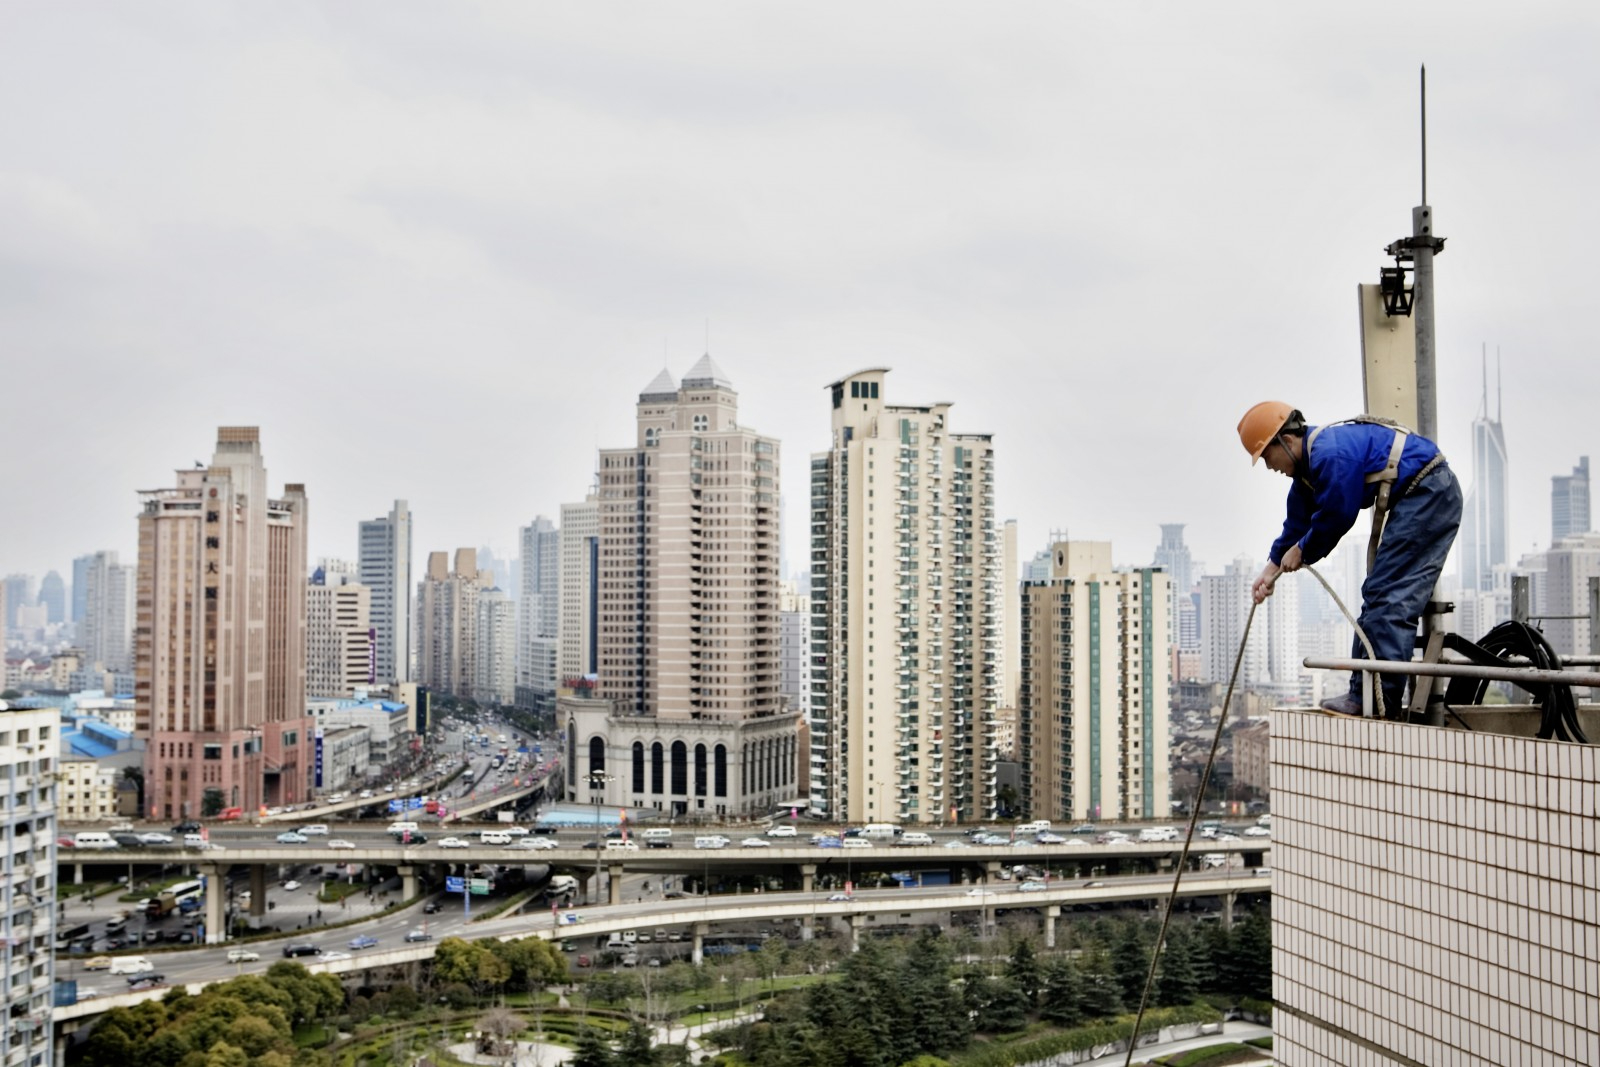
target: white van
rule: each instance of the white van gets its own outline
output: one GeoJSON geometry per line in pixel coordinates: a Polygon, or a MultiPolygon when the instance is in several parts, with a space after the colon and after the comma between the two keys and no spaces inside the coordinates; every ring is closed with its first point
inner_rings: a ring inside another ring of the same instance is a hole
{"type": "Polygon", "coordinates": [[[491,831],[486,830],[480,833],[480,844],[487,845],[509,846],[512,840],[511,836],[503,832],[491,831]]]}
{"type": "Polygon", "coordinates": [[[419,831],[419,827],[417,823],[413,821],[397,821],[389,825],[387,832],[391,834],[411,833],[415,833],[419,831]]]}
{"type": "Polygon", "coordinates": [[[113,975],[129,975],[153,971],[155,966],[146,958],[141,956],[128,956],[124,957],[114,957],[109,968],[109,973],[113,975]]]}
{"type": "Polygon", "coordinates": [[[1172,827],[1148,827],[1141,830],[1138,837],[1139,842],[1167,842],[1179,840],[1180,836],[1178,830],[1172,827]]]}
{"type": "Polygon", "coordinates": [[[695,838],[694,845],[695,849],[721,849],[727,847],[731,840],[721,835],[702,835],[695,838]]]}
{"type": "Polygon", "coordinates": [[[107,832],[79,832],[74,837],[74,847],[78,849],[89,849],[102,850],[119,848],[118,842],[107,832]]]}
{"type": "Polygon", "coordinates": [[[900,836],[896,843],[902,846],[916,846],[927,847],[934,845],[934,840],[929,833],[918,831],[907,831],[900,836]]]}
{"type": "Polygon", "coordinates": [[[668,840],[672,838],[673,834],[673,830],[666,827],[651,827],[643,830],[640,835],[647,841],[654,840],[668,840]]]}
{"type": "Polygon", "coordinates": [[[637,843],[631,840],[613,839],[607,839],[605,842],[605,851],[638,851],[639,847],[637,843]]]}
{"type": "Polygon", "coordinates": [[[184,848],[194,848],[198,849],[205,848],[208,843],[204,835],[196,833],[184,834],[182,843],[184,848]]]}
{"type": "Polygon", "coordinates": [[[1052,821],[1045,819],[1039,819],[1017,826],[1016,831],[1017,835],[1043,833],[1052,829],[1052,821]]]}
{"type": "Polygon", "coordinates": [[[873,840],[892,840],[902,832],[897,824],[881,823],[865,825],[861,830],[860,837],[873,840]]]}

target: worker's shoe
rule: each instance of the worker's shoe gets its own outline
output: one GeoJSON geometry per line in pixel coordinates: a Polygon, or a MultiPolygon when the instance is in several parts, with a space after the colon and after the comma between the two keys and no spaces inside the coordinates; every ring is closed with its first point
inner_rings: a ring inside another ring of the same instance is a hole
{"type": "Polygon", "coordinates": [[[1363,715],[1362,699],[1347,693],[1323,700],[1320,704],[1321,709],[1333,714],[1359,717],[1363,715]]]}

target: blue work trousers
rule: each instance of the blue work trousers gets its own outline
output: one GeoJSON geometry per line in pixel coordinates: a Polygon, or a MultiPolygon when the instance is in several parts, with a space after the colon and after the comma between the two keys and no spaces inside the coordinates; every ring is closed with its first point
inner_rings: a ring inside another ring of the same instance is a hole
{"type": "MultiPolygon", "coordinates": [[[[1379,660],[1410,661],[1414,656],[1419,620],[1437,583],[1462,518],[1463,498],[1457,479],[1447,465],[1441,463],[1391,508],[1374,563],[1362,587],[1363,603],[1359,621],[1379,660]]],[[[1402,705],[1406,681],[1404,675],[1380,675],[1386,709],[1392,714],[1402,705]]],[[[1350,696],[1361,699],[1362,673],[1351,675],[1350,696]]],[[[1354,641],[1353,657],[1368,658],[1358,635],[1354,641]]]]}

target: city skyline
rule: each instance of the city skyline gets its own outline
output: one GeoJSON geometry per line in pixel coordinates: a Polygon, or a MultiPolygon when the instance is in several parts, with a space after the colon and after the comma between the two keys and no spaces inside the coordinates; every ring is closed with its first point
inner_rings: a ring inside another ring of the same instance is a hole
{"type": "MultiPolygon", "coordinates": [[[[1459,467],[1468,459],[1483,342],[1504,353],[1506,429],[1516,440],[1511,559],[1539,540],[1549,479],[1597,448],[1582,405],[1595,386],[1582,233],[1590,146],[1580,136],[1600,77],[1584,59],[1597,14],[1567,3],[1493,29],[1467,5],[1382,11],[1383,34],[1348,10],[1243,12],[1021,4],[974,20],[957,8],[861,7],[840,24],[820,14],[723,7],[709,28],[664,12],[410,11],[405,17],[220,6],[202,23],[168,7],[20,11],[0,48],[0,213],[7,275],[27,280],[0,309],[10,381],[67,365],[114,400],[69,434],[50,404],[13,405],[9,426],[71,476],[42,479],[25,463],[0,470],[0,494],[28,506],[0,543],[5,570],[41,575],[102,548],[132,559],[137,488],[218,424],[261,425],[278,465],[301,474],[318,496],[310,555],[352,556],[354,524],[409,499],[425,545],[491,545],[514,556],[516,528],[586,491],[598,447],[630,431],[609,390],[709,354],[739,380],[746,418],[787,447],[786,484],[805,485],[804,456],[826,445],[827,383],[871,365],[892,367],[905,393],[945,400],[1019,462],[997,476],[997,511],[1034,543],[1050,528],[1111,542],[1135,564],[1162,523],[1183,522],[1193,556],[1214,568],[1242,553],[1264,555],[1281,501],[1279,486],[1244,464],[1231,429],[1248,403],[1274,394],[1323,422],[1358,410],[1360,369],[1353,286],[1373,280],[1419,197],[1415,71],[1430,65],[1429,192],[1447,248],[1438,265],[1440,442],[1459,467]],[[1576,213],[1536,235],[1520,205],[1535,193],[1576,213]],[[1285,229],[1295,234],[1287,263],[1262,250],[1285,229]]],[[[803,544],[804,508],[788,500],[787,544],[803,544]]]]}

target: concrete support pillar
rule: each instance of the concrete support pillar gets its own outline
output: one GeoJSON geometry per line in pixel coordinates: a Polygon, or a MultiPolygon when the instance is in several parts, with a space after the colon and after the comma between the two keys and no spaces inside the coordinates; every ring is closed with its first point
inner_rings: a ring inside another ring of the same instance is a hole
{"type": "Polygon", "coordinates": [[[401,882],[401,900],[410,900],[416,896],[418,889],[416,875],[416,869],[414,865],[399,865],[396,870],[401,882]]]}
{"type": "Polygon", "coordinates": [[[84,866],[81,862],[73,865],[74,874],[73,877],[73,884],[78,885],[83,884],[83,876],[84,866]]]}
{"type": "Polygon", "coordinates": [[[807,893],[814,892],[815,881],[818,865],[814,863],[799,864],[801,879],[801,891],[807,893]]]}
{"type": "Polygon", "coordinates": [[[249,881],[251,897],[248,913],[250,917],[250,926],[258,928],[261,924],[261,920],[268,912],[267,887],[267,870],[263,864],[252,864],[249,868],[249,881]]]}
{"type": "Polygon", "coordinates": [[[692,963],[697,966],[703,964],[703,939],[709,931],[709,923],[700,922],[693,925],[692,930],[692,963]]]}
{"type": "Polygon", "coordinates": [[[847,917],[850,934],[850,950],[853,954],[859,950],[861,928],[866,918],[860,914],[853,914],[847,917]]]}
{"type": "Polygon", "coordinates": [[[615,905],[622,903],[622,883],[625,870],[623,864],[607,864],[608,893],[609,903],[615,905]]]}
{"type": "Polygon", "coordinates": [[[590,879],[597,879],[597,872],[591,872],[586,870],[575,871],[575,876],[579,883],[579,899],[585,904],[593,903],[590,896],[591,884],[595,886],[596,892],[598,888],[597,880],[592,883],[590,879]]]}
{"type": "Polygon", "coordinates": [[[1231,929],[1234,923],[1234,907],[1237,894],[1233,892],[1222,894],[1222,921],[1225,929],[1231,929]]]}
{"type": "Polygon", "coordinates": [[[1057,944],[1057,925],[1061,912],[1061,905],[1051,905],[1046,908],[1044,928],[1045,932],[1045,944],[1047,949],[1055,949],[1057,944]]]}
{"type": "Polygon", "coordinates": [[[217,864],[202,864],[199,871],[205,880],[204,931],[206,944],[217,944],[226,940],[228,932],[226,926],[226,896],[225,879],[222,866],[217,864]]]}
{"type": "Polygon", "coordinates": [[[1003,866],[1000,860],[991,860],[984,863],[983,885],[991,885],[1000,880],[999,876],[1003,866]]]}

